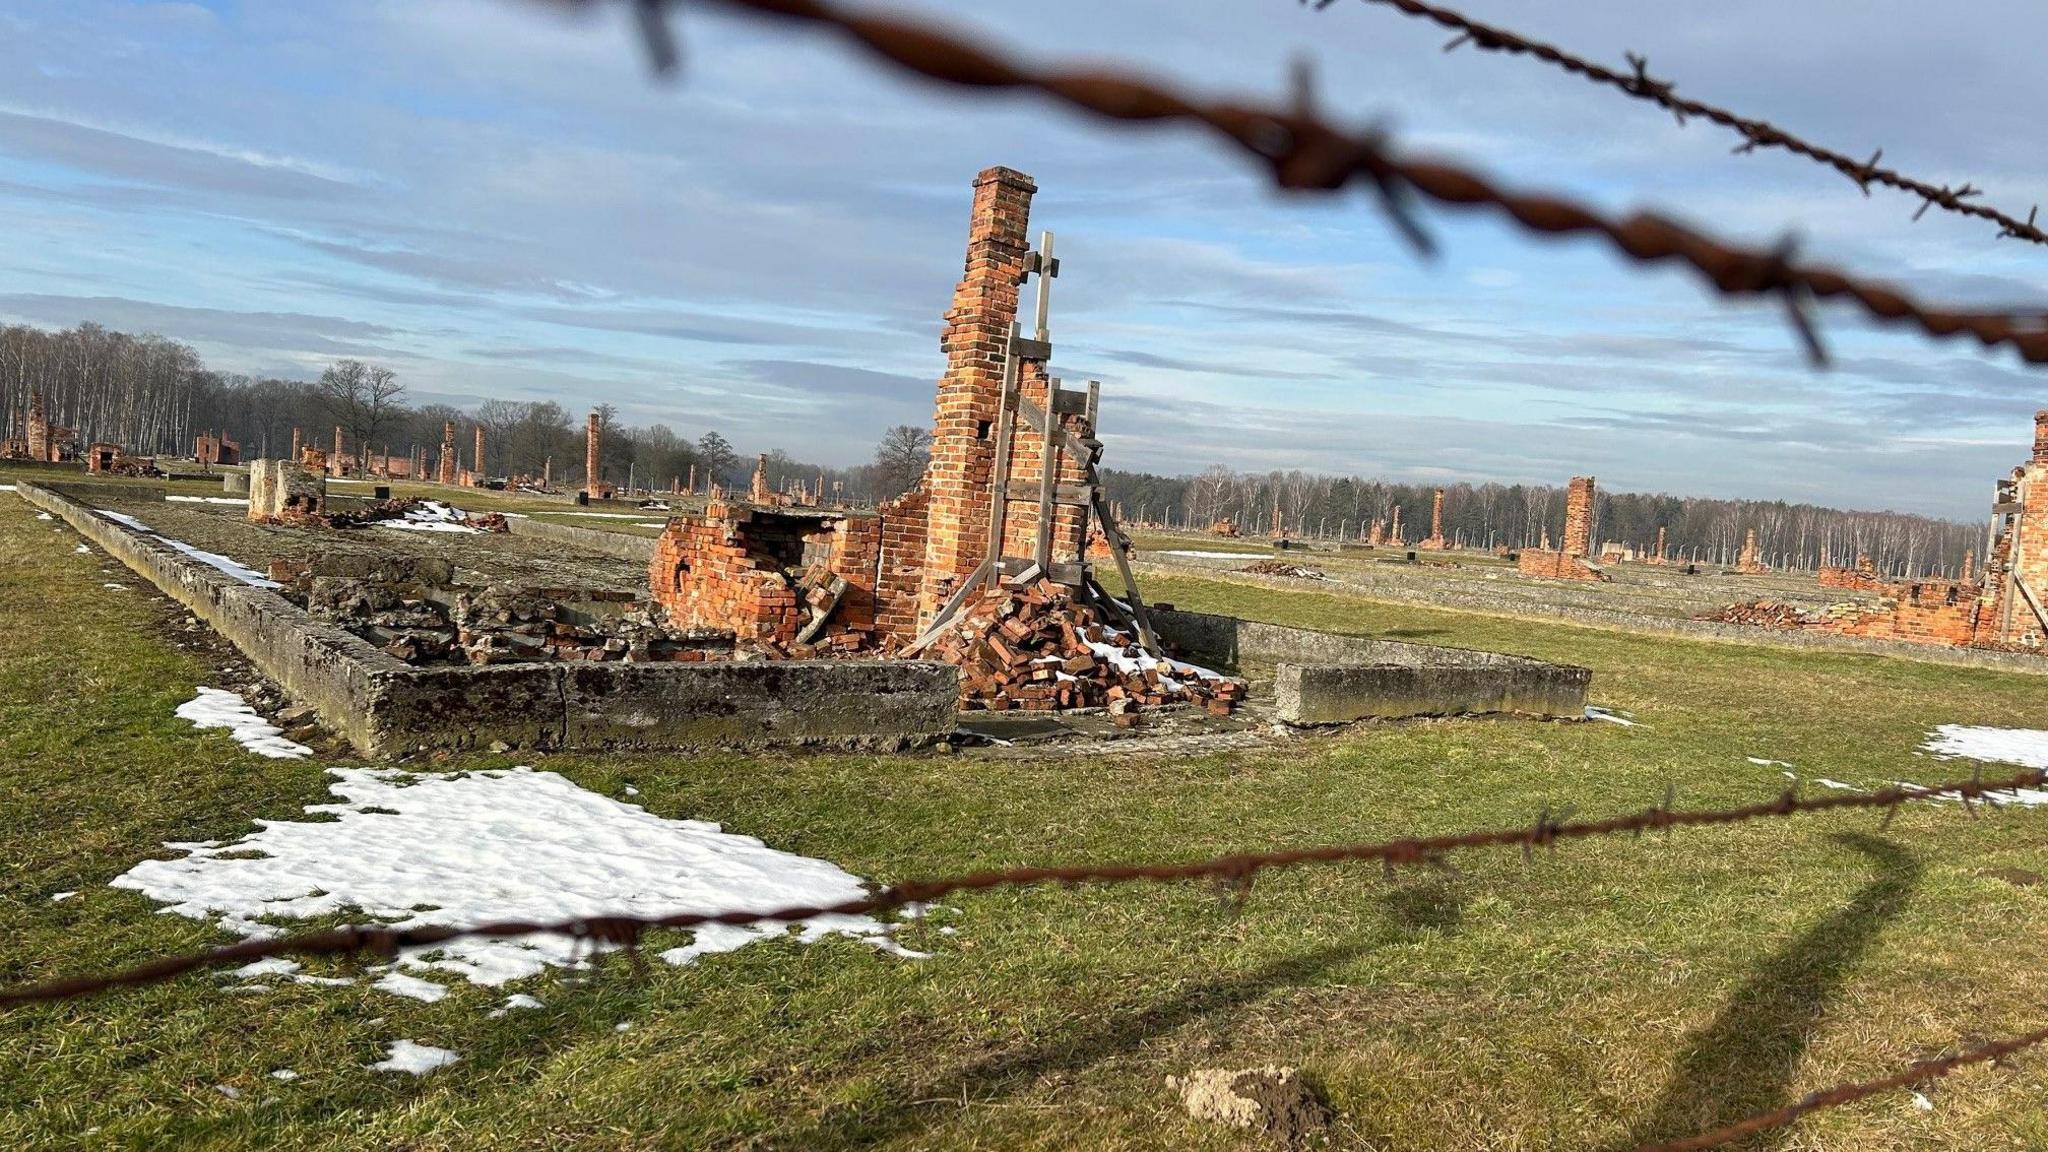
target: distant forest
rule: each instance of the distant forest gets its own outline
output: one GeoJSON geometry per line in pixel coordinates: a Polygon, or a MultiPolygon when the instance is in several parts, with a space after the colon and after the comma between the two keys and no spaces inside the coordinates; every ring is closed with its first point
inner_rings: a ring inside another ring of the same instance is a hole
{"type": "MultiPolygon", "coordinates": [[[[42,390],[51,423],[78,430],[82,443],[112,441],[138,453],[190,457],[200,432],[223,431],[242,445],[246,459],[286,454],[295,426],[313,447],[331,447],[335,426],[347,426],[351,454],[366,440],[370,450],[405,457],[416,447],[433,451],[440,444],[444,422],[454,422],[465,466],[479,425],[485,429],[486,474],[540,476],[550,458],[558,484],[579,484],[583,478],[586,410],[572,411],[554,402],[484,401],[467,411],[445,405],[406,405],[401,397],[370,424],[360,403],[350,405],[312,381],[252,377],[209,370],[192,347],[157,335],[129,335],[89,323],[56,332],[25,326],[0,326],[0,429],[20,424],[30,390],[42,390]]],[[[605,422],[601,478],[660,490],[697,468],[700,488],[712,482],[744,485],[753,472],[754,456],[742,454],[717,430],[702,429],[692,438],[662,423],[639,427],[618,424],[609,406],[597,407],[605,422]]],[[[895,481],[886,464],[822,469],[829,492],[834,481],[848,500],[866,504],[895,481]]],[[[816,484],[821,468],[778,451],[769,452],[768,482],[779,489],[787,480],[816,484]]]]}
{"type": "MultiPolygon", "coordinates": [[[[1772,567],[1810,569],[1824,562],[1851,564],[1859,552],[1867,553],[1881,571],[1904,577],[1955,572],[1968,549],[1983,550],[1984,526],[1893,512],[1853,512],[1802,504],[1608,492],[1596,488],[1594,540],[1644,549],[1654,546],[1658,527],[1666,528],[1666,549],[1675,557],[1713,566],[1734,563],[1748,529],[1756,529],[1759,553],[1772,567]]],[[[1354,539],[1376,519],[1390,519],[1399,507],[1404,538],[1411,543],[1429,535],[1434,487],[1300,472],[1242,473],[1218,466],[1190,478],[1104,469],[1103,478],[1111,499],[1121,504],[1127,519],[1206,529],[1218,520],[1230,520],[1249,538],[1264,538],[1270,533],[1276,497],[1285,533],[1302,538],[1354,539]]],[[[1456,546],[1484,549],[1538,545],[1547,531],[1553,547],[1561,541],[1565,500],[1563,485],[1445,484],[1444,536],[1456,546]]]]}
{"type": "MultiPolygon", "coordinates": [[[[145,454],[189,456],[200,431],[225,431],[253,458],[287,451],[294,426],[314,445],[330,445],[335,425],[363,422],[316,381],[248,377],[209,370],[191,346],[156,335],[129,335],[88,323],[60,332],[19,325],[0,327],[0,426],[18,424],[31,388],[43,391],[52,422],[77,429],[83,442],[110,441],[145,454]]],[[[1755,528],[1765,561],[1776,567],[1807,568],[1868,553],[1881,570],[1899,576],[1953,573],[1968,549],[1982,550],[1984,526],[1890,512],[1851,512],[1809,505],[1600,491],[1594,539],[1648,549],[1662,525],[1673,556],[1716,565],[1733,563],[1747,529],[1755,528]]],[[[1290,471],[1249,475],[1218,466],[1191,478],[1104,469],[1104,484],[1129,518],[1205,529],[1217,519],[1231,520],[1250,538],[1268,533],[1276,496],[1289,535],[1350,539],[1398,506],[1410,542],[1428,534],[1433,487],[1290,471]]],[[[467,411],[444,405],[406,406],[400,394],[367,435],[349,438],[398,455],[440,444],[443,422],[454,421],[465,460],[477,425],[485,428],[488,475],[540,475],[548,459],[560,484],[582,481],[584,414],[556,403],[487,400],[467,411]]],[[[745,484],[754,462],[714,429],[689,436],[667,425],[625,426],[601,405],[607,426],[601,469],[604,480],[660,489],[697,468],[700,483],[745,484]]],[[[1460,483],[1446,486],[1445,535],[1465,548],[1520,547],[1562,538],[1563,488],[1552,486],[1460,483]]],[[[827,480],[851,503],[864,505],[902,491],[922,470],[921,429],[902,427],[885,433],[873,463],[847,468],[821,467],[771,450],[768,482],[827,480]]]]}

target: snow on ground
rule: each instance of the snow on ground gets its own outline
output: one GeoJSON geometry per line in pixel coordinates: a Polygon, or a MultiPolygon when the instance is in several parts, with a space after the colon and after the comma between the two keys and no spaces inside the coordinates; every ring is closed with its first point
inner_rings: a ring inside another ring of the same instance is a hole
{"type": "MultiPolygon", "coordinates": [[[[1942,759],[1959,758],[2014,764],[2033,769],[2048,769],[2048,730],[1999,728],[1985,726],[1941,725],[1923,742],[1922,749],[1942,759]]],[[[1993,803],[2035,806],[2048,805],[2048,790],[2022,789],[1985,798],[1993,803]]]]}
{"type": "Polygon", "coordinates": [[[78,554],[90,554],[90,548],[83,544],[79,544],[74,547],[74,552],[78,554]]]}
{"type": "Polygon", "coordinates": [[[431,1003],[438,1002],[448,994],[448,988],[444,985],[396,971],[390,971],[374,982],[373,987],[385,992],[431,1003]]]}
{"type": "Polygon", "coordinates": [[[538,1009],[544,1007],[543,1003],[533,996],[522,993],[515,993],[507,998],[501,1006],[490,1011],[487,1015],[491,1018],[501,1017],[514,1010],[527,1009],[538,1009]]]}
{"type": "Polygon", "coordinates": [[[36,519],[43,521],[50,521],[55,518],[49,512],[37,512],[36,519]]]}
{"type": "MultiPolygon", "coordinates": [[[[131,516],[105,509],[95,509],[98,515],[150,537],[243,583],[254,587],[275,589],[282,586],[223,555],[200,549],[181,541],[164,536],[131,516]]],[[[81,552],[89,551],[83,544],[76,549],[81,552]]]]}
{"type": "MultiPolygon", "coordinates": [[[[237,841],[170,844],[188,853],[181,859],[143,861],[111,882],[170,905],[167,911],[216,922],[246,937],[279,932],[267,919],[331,916],[353,909],[399,928],[464,924],[502,918],[546,920],[617,913],[647,915],[836,903],[866,894],[861,879],[828,862],[770,849],[756,838],[723,832],[715,822],[664,819],[635,806],[584,790],[556,773],[521,767],[451,776],[416,775],[395,769],[331,768],[331,789],[343,801],[309,806],[305,811],[338,817],[328,822],[259,821],[259,829],[237,841]]],[[[434,945],[431,959],[408,953],[398,963],[415,972],[450,972],[482,985],[496,985],[587,958],[592,946],[566,936],[537,936],[514,940],[461,940],[434,945]]],[[[696,929],[691,943],[660,954],[676,965],[793,931],[781,925],[711,925],[696,929]]],[[[890,927],[865,916],[823,916],[802,922],[792,930],[805,942],[833,934],[855,937],[880,950],[917,957],[890,938],[890,927]]],[[[376,986],[399,992],[388,974],[376,986]]]]}
{"type": "Polygon", "coordinates": [[[549,511],[538,514],[543,516],[554,517],[573,517],[635,520],[643,518],[646,513],[621,513],[578,511],[549,511]]]}
{"type": "Polygon", "coordinates": [[[0,484],[0,491],[17,491],[17,486],[13,484],[0,484]]]}
{"type": "Polygon", "coordinates": [[[247,506],[248,498],[214,497],[208,497],[174,494],[165,496],[166,501],[183,502],[192,502],[225,505],[242,506],[247,506]]]}
{"type": "Polygon", "coordinates": [[[73,891],[64,891],[53,893],[50,898],[51,902],[60,902],[76,897],[77,893],[74,889],[73,891]]]}
{"type": "Polygon", "coordinates": [[[269,1074],[270,1078],[281,1081],[291,1081],[296,1079],[300,1076],[295,1070],[284,1068],[272,1070],[269,1074]]]}
{"type": "Polygon", "coordinates": [[[1775,766],[1783,768],[1789,768],[1794,766],[1788,762],[1752,756],[1744,757],[1749,763],[1759,766],[1775,766]]]}
{"type": "Polygon", "coordinates": [[[1638,726],[1638,722],[1626,715],[1595,706],[1587,705],[1584,711],[1584,719],[1605,722],[1627,727],[1633,727],[1638,726]]]}
{"type": "Polygon", "coordinates": [[[1162,555],[1189,558],[1240,560],[1255,557],[1262,554],[1255,552],[1233,552],[1190,550],[1166,550],[1158,554],[1162,555]]]}
{"type": "Polygon", "coordinates": [[[405,1072],[417,1076],[460,1061],[460,1056],[454,1051],[429,1045],[420,1044],[408,1039],[394,1041],[388,1046],[386,1059],[367,1065],[371,1070],[405,1072]]]}
{"type": "Polygon", "coordinates": [[[402,519],[378,521],[375,526],[397,529],[464,534],[476,534],[483,531],[467,523],[465,513],[460,509],[439,501],[423,501],[420,505],[408,510],[402,519]]]}
{"type": "MultiPolygon", "coordinates": [[[[1136,655],[1126,655],[1133,642],[1131,638],[1120,632],[1108,632],[1109,641],[1088,641],[1087,646],[1096,657],[1108,661],[1125,675],[1138,675],[1151,668],[1159,668],[1161,685],[1169,691],[1180,690],[1179,678],[1224,680],[1228,678],[1217,672],[1191,663],[1153,657],[1141,649],[1136,649],[1136,655]]],[[[1074,678],[1062,673],[1061,678],[1067,680],[1074,678]]]]}
{"type": "Polygon", "coordinates": [[[201,686],[195,697],[175,710],[175,715],[192,722],[198,729],[227,728],[235,740],[254,753],[271,758],[296,758],[311,755],[311,748],[283,738],[282,730],[255,712],[238,693],[201,686]]]}

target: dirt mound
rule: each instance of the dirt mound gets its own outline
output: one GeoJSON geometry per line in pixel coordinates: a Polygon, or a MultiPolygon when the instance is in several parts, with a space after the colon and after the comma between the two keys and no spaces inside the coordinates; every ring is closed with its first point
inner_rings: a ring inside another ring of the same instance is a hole
{"type": "Polygon", "coordinates": [[[1332,1123],[1332,1110],[1298,1069],[1270,1065],[1258,1068],[1233,1070],[1217,1068],[1197,1069],[1185,1077],[1168,1077],[1168,1086],[1179,1092],[1184,1108],[1192,1118],[1268,1135],[1288,1147],[1299,1146],[1332,1123]]]}

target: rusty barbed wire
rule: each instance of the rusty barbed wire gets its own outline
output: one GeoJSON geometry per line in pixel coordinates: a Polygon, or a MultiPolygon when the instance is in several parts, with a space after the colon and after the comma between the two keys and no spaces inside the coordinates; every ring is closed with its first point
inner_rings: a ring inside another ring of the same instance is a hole
{"type": "Polygon", "coordinates": [[[1682,1139],[1640,1145],[1632,1152],[1698,1152],[1727,1145],[1750,1135],[1791,1124],[1809,1112],[1846,1104],[1878,1093],[1901,1088],[1943,1077],[1960,1067],[1998,1059],[2048,1042],[2048,1027],[2004,1039],[1973,1046],[1953,1055],[1919,1061],[1896,1073],[1871,1080],[1845,1083],[1811,1093],[1788,1105],[1682,1139]]]}
{"type": "MultiPolygon", "coordinates": [[[[1478,22],[1456,11],[1415,0],[1363,0],[1397,9],[1404,14],[1431,21],[1459,34],[1444,46],[1445,52],[1469,44],[1480,50],[1530,56],[1670,111],[1681,126],[1695,116],[1732,130],[1745,138],[1733,151],[1739,154],[1776,147],[1834,169],[1868,194],[1873,183],[1912,194],[1922,201],[1913,218],[1917,222],[1930,206],[2000,224],[1999,238],[2015,238],[2048,245],[2048,232],[2036,226],[2037,204],[2023,220],[1988,205],[1968,201],[1983,191],[1966,182],[1958,186],[1929,183],[1877,165],[1884,151],[1880,147],[1866,161],[1808,142],[1766,121],[1744,117],[1720,107],[1676,95],[1674,83],[1650,76],[1646,56],[1626,52],[1629,71],[1624,73],[1571,54],[1545,42],[1532,40],[1506,29],[1478,22]]],[[[1331,7],[1337,0],[1302,0],[1320,11],[1331,7]]]]}
{"type": "MultiPolygon", "coordinates": [[[[833,29],[899,69],[956,87],[1035,92],[1103,119],[1131,123],[1182,123],[1206,128],[1267,166],[1276,185],[1288,190],[1334,192],[1360,182],[1369,185],[1396,228],[1425,255],[1433,246],[1412,211],[1415,196],[1453,207],[1493,209],[1532,233],[1600,236],[1632,262],[1688,264],[1725,297],[1777,297],[1816,365],[1826,361],[1807,308],[1812,299],[1852,300],[1879,324],[1908,325],[1937,340],[1972,335],[1985,347],[2012,346],[2027,362],[2048,363],[2048,311],[1966,311],[1931,306],[1892,285],[1858,278],[1829,266],[1797,263],[1789,239],[1767,250],[1739,247],[1654,212],[1637,212],[1619,219],[1566,197],[1514,191],[1449,161],[1397,157],[1389,149],[1386,130],[1348,131],[1320,117],[1309,89],[1298,77],[1288,103],[1260,105],[1199,98],[1136,78],[1137,68],[1043,68],[913,18],[852,12],[822,0],[694,0],[749,14],[833,29]]],[[[674,67],[680,53],[667,19],[685,0],[630,0],[649,35],[649,49],[657,69],[674,67]]],[[[585,9],[604,0],[546,0],[558,8],[585,9]]]]}
{"type": "Polygon", "coordinates": [[[152,961],[108,975],[69,978],[0,991],[0,1007],[79,997],[119,987],[161,982],[194,970],[273,957],[369,954],[385,957],[462,938],[555,934],[633,949],[646,931],[715,925],[790,923],[824,916],[873,914],[957,893],[1049,885],[1217,879],[1229,893],[1247,894],[1258,872],[1306,865],[1377,861],[1390,870],[1400,865],[1438,864],[1448,851],[1518,845],[1526,856],[1564,840],[1740,822],[1841,809],[1884,808],[1888,817],[1903,803],[1953,797],[1967,802],[2048,782],[2048,771],[2031,770],[1988,782],[1980,775],[1934,786],[1894,785],[1876,791],[1800,797],[1795,786],[1768,801],[1725,809],[1674,810],[1669,788],[1662,802],[1638,813],[1576,823],[1546,806],[1532,824],[1446,835],[1230,855],[1189,862],[1025,867],[903,882],[872,895],[825,905],[797,905],[772,909],[682,913],[651,917],[626,915],[570,918],[556,921],[504,920],[465,926],[424,926],[407,929],[356,926],[260,939],[152,961]]]}

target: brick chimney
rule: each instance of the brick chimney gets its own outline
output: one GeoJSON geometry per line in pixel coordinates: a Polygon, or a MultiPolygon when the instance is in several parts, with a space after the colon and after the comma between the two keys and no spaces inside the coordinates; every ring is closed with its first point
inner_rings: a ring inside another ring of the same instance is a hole
{"type": "Polygon", "coordinates": [[[344,445],[343,430],[341,426],[337,425],[334,430],[334,445],[330,465],[330,474],[338,477],[345,474],[344,462],[344,445]]]}
{"type": "Polygon", "coordinates": [[[923,487],[929,498],[929,519],[920,600],[920,628],[958,584],[981,564],[987,550],[996,425],[1008,340],[1018,312],[1019,293],[1029,246],[1027,234],[1031,198],[1038,188],[1029,176],[1006,167],[991,167],[975,177],[964,275],[957,285],[940,344],[949,364],[937,390],[932,448],[923,487]]]}
{"type": "Polygon", "coordinates": [[[51,462],[53,457],[49,423],[43,393],[39,390],[31,390],[29,399],[26,434],[30,458],[38,462],[51,462]]]}
{"type": "Polygon", "coordinates": [[[292,431],[291,449],[289,458],[294,464],[302,458],[302,433],[300,428],[294,427],[292,431]]]}
{"type": "Polygon", "coordinates": [[[451,421],[444,422],[444,426],[439,463],[439,482],[446,485],[454,485],[456,481],[457,464],[455,456],[455,445],[456,425],[451,421]]]}
{"type": "Polygon", "coordinates": [[[2034,445],[2032,461],[2038,464],[2048,464],[2048,409],[2036,411],[2035,418],[2034,445]]]}
{"type": "Polygon", "coordinates": [[[773,503],[772,496],[767,483],[767,453],[760,453],[750,480],[749,499],[755,503],[773,503]]]}
{"type": "Polygon", "coordinates": [[[474,449],[473,468],[478,486],[482,486],[485,473],[485,431],[480,423],[476,428],[474,434],[474,449]]]}
{"type": "Polygon", "coordinates": [[[1567,555],[1584,558],[1590,554],[1595,490],[1595,478],[1590,476],[1572,477],[1568,486],[1562,551],[1567,555]]]}
{"type": "Polygon", "coordinates": [[[586,433],[586,476],[585,491],[592,500],[600,497],[599,480],[601,453],[601,418],[598,412],[593,411],[587,416],[586,433]]]}

